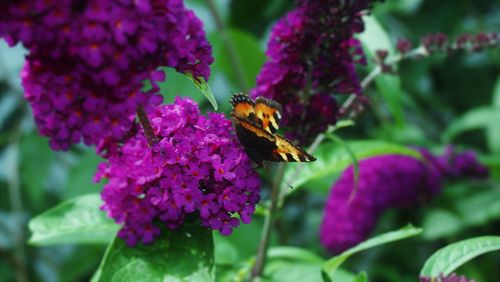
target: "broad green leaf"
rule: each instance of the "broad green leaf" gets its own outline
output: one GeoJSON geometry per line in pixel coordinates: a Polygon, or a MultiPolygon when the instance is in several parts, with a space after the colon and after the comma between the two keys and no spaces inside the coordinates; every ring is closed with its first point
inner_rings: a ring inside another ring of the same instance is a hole
{"type": "Polygon", "coordinates": [[[133,247],[128,247],[122,239],[116,237],[108,248],[99,268],[92,281],[103,281],[107,282],[120,281],[149,281],[153,282],[160,281],[215,281],[214,272],[214,248],[212,231],[195,223],[191,225],[186,225],[174,231],[163,230],[159,238],[152,244],[147,245],[139,244],[133,247]]]}
{"type": "Polygon", "coordinates": [[[51,167],[55,161],[57,156],[55,152],[51,150],[46,139],[45,138],[33,133],[22,136],[19,149],[20,157],[20,161],[19,176],[31,206],[36,210],[43,210],[43,203],[45,200],[44,193],[47,189],[49,180],[53,180],[53,175],[50,170],[51,167]]]}
{"type": "Polygon", "coordinates": [[[283,281],[323,281],[321,265],[324,261],[322,258],[308,250],[295,247],[281,246],[269,248],[264,277],[270,277],[272,282],[283,281]]]}
{"type": "Polygon", "coordinates": [[[297,262],[319,264],[323,262],[322,258],[308,250],[296,247],[282,246],[278,247],[273,247],[268,250],[268,259],[285,259],[297,262]]]}
{"type": "MultiPolygon", "coordinates": [[[[295,188],[312,183],[318,184],[319,180],[323,185],[310,185],[321,191],[328,191],[332,183],[334,175],[341,172],[352,163],[352,157],[343,147],[333,143],[322,143],[313,154],[317,159],[316,161],[302,165],[298,164],[293,164],[287,165],[287,170],[284,179],[295,188]],[[299,166],[300,173],[296,173],[297,166],[299,166]]],[[[346,142],[353,153],[355,158],[359,160],[380,155],[394,154],[411,156],[417,158],[421,158],[420,154],[416,151],[407,147],[395,144],[374,140],[366,140],[362,141],[356,141],[346,142]]],[[[289,191],[291,192],[297,190],[297,188],[289,191]]]]}
{"type": "Polygon", "coordinates": [[[386,0],[383,5],[376,5],[374,12],[379,15],[383,16],[388,13],[395,13],[393,12],[399,13],[412,14],[417,12],[424,0],[403,0],[405,1],[397,0],[386,0]]]}
{"type": "MultiPolygon", "coordinates": [[[[235,228],[231,236],[224,236],[216,232],[214,235],[215,241],[217,244],[221,241],[225,241],[235,247],[237,251],[238,258],[243,259],[247,258],[252,257],[256,254],[259,244],[259,240],[256,240],[256,238],[260,238],[262,231],[263,222],[263,218],[255,216],[252,220],[252,224],[242,224],[237,228],[235,228]]],[[[232,256],[237,254],[221,254],[217,252],[216,254],[222,256],[216,259],[227,257],[227,255],[232,256]]],[[[275,241],[274,234],[271,234],[271,244],[275,241]]],[[[220,246],[216,246],[216,251],[217,249],[220,246]]]]}
{"type": "Polygon", "coordinates": [[[498,123],[500,119],[500,76],[496,82],[493,92],[492,110],[494,111],[492,119],[488,122],[486,132],[487,139],[489,148],[492,153],[500,154],[500,127],[498,123]]]}
{"type": "Polygon", "coordinates": [[[63,203],[37,216],[30,221],[29,228],[32,233],[29,243],[36,245],[45,245],[75,243],[81,243],[104,244],[110,242],[120,227],[106,216],[104,212],[99,209],[102,202],[98,194],[91,194],[78,197],[63,203]]]}
{"type": "Polygon", "coordinates": [[[365,250],[381,245],[415,236],[421,233],[422,229],[413,227],[412,225],[408,225],[398,230],[385,233],[369,239],[363,242],[352,248],[345,251],[341,254],[334,257],[330,259],[323,264],[323,270],[331,276],[332,276],[342,263],[346,260],[352,255],[361,251],[365,250]]]}
{"type": "MultiPolygon", "coordinates": [[[[2,128],[2,131],[9,127],[6,126],[9,121],[12,122],[12,121],[8,119],[17,113],[14,112],[18,109],[19,105],[22,101],[19,96],[15,93],[2,89],[3,93],[1,93],[0,98],[0,128],[2,128]]],[[[0,146],[4,145],[3,141],[0,146]]],[[[1,69],[1,64],[0,67],[1,69]]]]}
{"type": "Polygon", "coordinates": [[[0,40],[0,69],[2,70],[0,73],[0,80],[3,80],[11,82],[9,86],[15,88],[16,91],[21,91],[21,81],[19,74],[24,63],[28,50],[20,44],[16,44],[15,46],[9,46],[4,40],[0,40]]]}
{"type": "MultiPolygon", "coordinates": [[[[371,70],[376,67],[372,62],[375,57],[376,59],[376,52],[381,49],[389,51],[389,57],[396,55],[395,54],[390,39],[387,33],[374,16],[364,16],[363,20],[365,24],[365,31],[359,35],[360,42],[361,41],[368,58],[368,66],[371,70]]],[[[380,74],[374,79],[378,90],[388,105],[392,115],[396,122],[396,124],[402,126],[404,123],[404,119],[401,94],[401,83],[399,77],[391,74],[380,74]]]]}
{"type": "Polygon", "coordinates": [[[331,277],[331,281],[336,282],[353,282],[357,277],[358,276],[348,271],[341,268],[338,268],[332,276],[328,276],[325,272],[325,276],[330,277],[331,277]]]}
{"type": "Polygon", "coordinates": [[[423,238],[429,240],[433,240],[441,238],[455,234],[462,229],[462,222],[459,216],[449,211],[441,209],[437,209],[429,212],[425,217],[422,225],[423,231],[423,238]]]}
{"type": "Polygon", "coordinates": [[[461,199],[455,200],[455,208],[458,212],[464,226],[478,226],[486,224],[489,221],[498,220],[500,217],[500,196],[500,191],[497,189],[487,189],[486,191],[482,191],[461,199]]]}
{"type": "Polygon", "coordinates": [[[212,105],[215,110],[217,110],[218,106],[214,96],[209,86],[205,80],[201,77],[195,78],[191,75],[186,73],[186,77],[193,82],[193,83],[202,93],[209,101],[212,105]]]}
{"type": "Polygon", "coordinates": [[[97,193],[103,188],[103,183],[94,183],[93,180],[98,164],[104,160],[96,155],[93,150],[84,150],[84,152],[80,155],[77,163],[69,170],[69,174],[67,183],[65,188],[63,192],[65,199],[70,199],[82,195],[92,193],[97,193]]]}
{"type": "Polygon", "coordinates": [[[162,69],[166,74],[166,80],[163,82],[159,82],[160,92],[164,98],[164,103],[173,103],[176,96],[189,96],[195,101],[200,104],[207,100],[204,95],[200,95],[199,91],[196,85],[185,75],[174,70],[170,68],[164,68],[162,69]]]}
{"type": "Polygon", "coordinates": [[[214,244],[215,248],[214,252],[215,260],[216,264],[220,265],[221,264],[233,264],[236,262],[240,261],[240,255],[237,248],[234,243],[229,240],[226,236],[216,234],[214,236],[214,244]]]}
{"type": "Polygon", "coordinates": [[[353,282],[366,282],[368,281],[368,277],[366,273],[367,272],[362,272],[358,274],[355,278],[353,282]]]}
{"type": "Polygon", "coordinates": [[[485,155],[478,155],[479,159],[484,165],[488,167],[490,175],[490,178],[496,180],[500,180],[500,154],[489,154],[485,155]]]}
{"type": "Polygon", "coordinates": [[[425,263],[420,273],[421,276],[431,277],[435,277],[442,273],[446,276],[451,274],[455,270],[462,265],[476,257],[482,254],[494,251],[500,250],[500,236],[482,236],[461,241],[451,244],[435,252],[425,263]]]}
{"type": "Polygon", "coordinates": [[[61,245],[57,246],[52,246],[49,248],[43,248],[44,250],[48,249],[52,252],[45,254],[44,258],[43,258],[37,262],[37,267],[51,269],[54,273],[45,273],[44,277],[36,277],[43,281],[79,281],[97,268],[106,248],[105,245],[61,245]],[[58,275],[60,279],[54,279],[54,274],[58,275]],[[53,259],[46,259],[49,257],[57,257],[57,260],[53,259]]]}
{"type": "Polygon", "coordinates": [[[451,210],[437,209],[429,212],[425,217],[423,225],[424,232],[423,237],[427,239],[432,240],[454,235],[468,228],[484,225],[496,220],[500,219],[500,201],[497,200],[500,198],[500,191],[497,189],[486,189],[485,191],[477,192],[469,196],[460,198],[453,201],[451,210]]]}
{"type": "Polygon", "coordinates": [[[351,159],[354,172],[354,188],[353,188],[350,196],[349,201],[354,197],[357,191],[359,180],[359,163],[354,153],[347,143],[335,134],[331,134],[327,133],[326,137],[330,139],[336,143],[344,148],[351,159]]]}
{"type": "Polygon", "coordinates": [[[233,59],[225,45],[221,34],[217,33],[210,36],[211,40],[214,44],[215,56],[214,68],[220,68],[226,75],[229,78],[233,85],[240,85],[243,83],[248,89],[235,89],[236,92],[242,91],[246,91],[254,87],[256,82],[256,78],[261,68],[265,61],[265,55],[257,39],[250,34],[240,30],[230,28],[226,30],[227,40],[231,41],[236,53],[236,62],[231,62],[233,59]],[[239,65],[243,82],[239,81],[240,79],[234,66],[235,63],[239,65]]]}
{"type": "Polygon", "coordinates": [[[321,269],[321,265],[317,264],[302,263],[283,261],[269,261],[266,265],[264,277],[269,277],[271,282],[281,282],[298,281],[323,282],[324,280],[322,276],[321,269]]]}
{"type": "Polygon", "coordinates": [[[466,113],[460,117],[456,119],[451,123],[443,134],[443,139],[445,142],[449,142],[458,135],[466,131],[477,129],[482,129],[489,125],[491,121],[500,120],[499,112],[490,107],[482,107],[480,108],[475,108],[466,113]]]}

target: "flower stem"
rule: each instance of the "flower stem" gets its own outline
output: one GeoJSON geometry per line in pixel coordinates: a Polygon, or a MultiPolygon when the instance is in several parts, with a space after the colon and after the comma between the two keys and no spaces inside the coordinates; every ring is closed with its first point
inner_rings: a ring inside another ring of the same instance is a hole
{"type": "Polygon", "coordinates": [[[150,148],[154,146],[157,142],[158,140],[154,132],[153,128],[147,115],[142,105],[137,108],[137,114],[147,140],[148,144],[150,148]]]}
{"type": "MultiPolygon", "coordinates": [[[[423,45],[416,48],[403,54],[398,54],[387,59],[384,64],[387,65],[394,65],[405,59],[411,59],[415,58],[428,56],[429,54],[423,45]]],[[[382,67],[379,63],[360,83],[362,88],[364,89],[370,85],[379,75],[383,73],[382,71],[382,67]]],[[[354,102],[358,96],[357,94],[353,93],[347,99],[342,106],[339,112],[343,113],[347,113],[348,109],[354,102]]]]}
{"type": "Polygon", "coordinates": [[[16,239],[14,240],[15,246],[15,250],[13,258],[16,276],[16,280],[21,282],[28,281],[28,272],[26,264],[27,262],[26,256],[25,235],[24,229],[25,223],[23,219],[24,211],[21,192],[19,173],[19,149],[18,145],[19,141],[19,131],[13,134],[11,145],[6,151],[10,152],[10,169],[8,169],[7,173],[9,177],[8,182],[8,186],[10,202],[14,219],[19,229],[16,239]]]}
{"type": "MultiPolygon", "coordinates": [[[[423,45],[416,48],[403,54],[398,54],[392,57],[387,59],[385,63],[387,65],[392,65],[396,64],[405,59],[412,59],[420,57],[425,57],[429,55],[429,54],[423,45]]],[[[370,85],[375,79],[378,75],[382,74],[382,67],[380,64],[373,68],[370,72],[360,83],[362,88],[364,89],[370,85]]],[[[325,133],[322,133],[317,136],[307,151],[311,154],[315,151],[325,138],[325,135],[332,132],[337,129],[335,126],[329,126],[325,133]]],[[[347,113],[348,110],[355,101],[359,94],[352,93],[346,100],[343,104],[340,110],[341,113],[347,113]]],[[[304,164],[299,164],[292,173],[288,182],[293,188],[293,182],[301,172],[304,164]]],[[[283,190],[279,196],[278,207],[280,207],[283,205],[285,196],[290,192],[283,190]]],[[[355,116],[350,117],[355,119],[355,116]]]]}
{"type": "Polygon", "coordinates": [[[280,163],[277,169],[276,176],[272,184],[271,191],[271,202],[268,211],[266,215],[261,238],[256,258],[255,264],[252,270],[251,275],[251,280],[254,281],[261,277],[263,272],[267,255],[267,250],[269,243],[270,233],[273,220],[273,216],[275,212],[277,206],[277,202],[281,184],[284,175],[285,169],[285,163],[280,163]]]}
{"type": "Polygon", "coordinates": [[[223,44],[227,52],[227,55],[232,68],[234,71],[239,89],[246,92],[249,88],[249,86],[246,81],[246,74],[245,70],[242,65],[241,61],[237,54],[236,49],[225,28],[221,17],[217,10],[213,0],[205,0],[205,1],[215,22],[216,27],[223,44]]]}

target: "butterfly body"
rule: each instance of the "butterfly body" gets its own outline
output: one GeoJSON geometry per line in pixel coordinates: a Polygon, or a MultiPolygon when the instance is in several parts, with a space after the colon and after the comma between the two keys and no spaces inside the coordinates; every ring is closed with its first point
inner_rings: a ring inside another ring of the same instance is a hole
{"type": "Polygon", "coordinates": [[[264,161],[281,162],[307,162],[314,161],[315,158],[300,148],[291,143],[288,139],[275,133],[279,126],[279,122],[281,118],[281,105],[275,101],[261,97],[259,97],[254,101],[246,95],[240,93],[234,95],[229,102],[234,106],[231,114],[234,123],[237,136],[250,158],[261,167],[264,161]]]}

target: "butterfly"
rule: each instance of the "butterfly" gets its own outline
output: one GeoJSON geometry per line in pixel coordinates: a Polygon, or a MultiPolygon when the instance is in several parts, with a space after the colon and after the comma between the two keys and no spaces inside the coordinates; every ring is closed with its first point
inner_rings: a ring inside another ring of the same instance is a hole
{"type": "Polygon", "coordinates": [[[258,97],[255,101],[248,96],[242,93],[238,93],[233,95],[230,101],[233,107],[231,114],[235,127],[236,134],[248,155],[257,165],[262,166],[264,161],[281,162],[310,162],[317,159],[302,149],[296,146],[290,141],[284,137],[275,133],[278,129],[282,110],[281,105],[276,101],[262,97],[258,97]]]}

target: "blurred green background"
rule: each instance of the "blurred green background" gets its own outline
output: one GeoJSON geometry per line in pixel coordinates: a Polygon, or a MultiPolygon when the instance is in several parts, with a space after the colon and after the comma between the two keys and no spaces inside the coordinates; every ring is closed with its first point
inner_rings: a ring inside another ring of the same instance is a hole
{"type": "MultiPolygon", "coordinates": [[[[490,167],[493,176],[487,181],[462,181],[448,184],[440,196],[423,208],[405,211],[391,211],[384,215],[375,233],[396,229],[410,222],[425,229],[423,235],[413,239],[383,246],[354,257],[343,267],[353,272],[366,271],[371,281],[414,281],[426,259],[438,248],[455,241],[481,235],[500,235],[500,52],[497,48],[471,54],[437,55],[419,60],[402,61],[397,76],[384,75],[364,92],[374,103],[356,121],[356,126],[338,132],[345,140],[375,139],[403,144],[424,146],[438,152],[448,143],[475,150],[482,161],[490,167]]],[[[32,217],[63,201],[79,195],[98,192],[102,186],[91,181],[99,160],[91,148],[76,145],[68,152],[51,152],[46,138],[38,136],[28,104],[24,99],[19,77],[25,51],[22,47],[8,48],[4,42],[0,43],[0,282],[25,278],[29,281],[88,281],[99,264],[105,245],[70,245],[39,247],[27,245],[29,234],[27,223],[32,217]]],[[[255,84],[255,78],[265,60],[264,52],[272,24],[294,6],[289,0],[214,1],[225,28],[223,32],[218,31],[213,15],[203,0],[184,1],[203,21],[216,58],[209,83],[223,112],[230,110],[228,100],[232,92],[251,89],[255,84]],[[242,72],[237,72],[223,41],[225,35],[233,43],[242,72]]],[[[500,30],[500,1],[448,0],[444,1],[392,0],[375,6],[374,14],[393,46],[398,38],[409,38],[416,46],[423,35],[440,31],[453,38],[460,34],[500,30]]],[[[330,257],[318,243],[318,228],[326,195],[336,176],[329,175],[325,180],[307,183],[288,198],[273,232],[273,244],[296,246],[310,250],[325,258],[330,257]]],[[[251,225],[240,226],[233,236],[226,238],[216,237],[216,252],[219,278],[230,278],[235,272],[224,263],[247,260],[255,254],[263,220],[258,215],[251,225]]],[[[500,254],[493,253],[478,258],[459,269],[460,273],[466,274],[480,282],[499,281],[500,254]]],[[[201,103],[202,109],[211,110],[210,105],[189,80],[168,69],[167,80],[161,87],[167,103],[177,95],[190,96],[201,103]]],[[[288,280],[277,270],[268,274],[282,281],[293,281],[293,272],[288,280]]],[[[368,68],[359,68],[360,78],[370,72],[368,68]]],[[[263,196],[267,194],[268,182],[263,183],[263,196]]],[[[379,43],[384,44],[382,36],[379,43]]]]}

